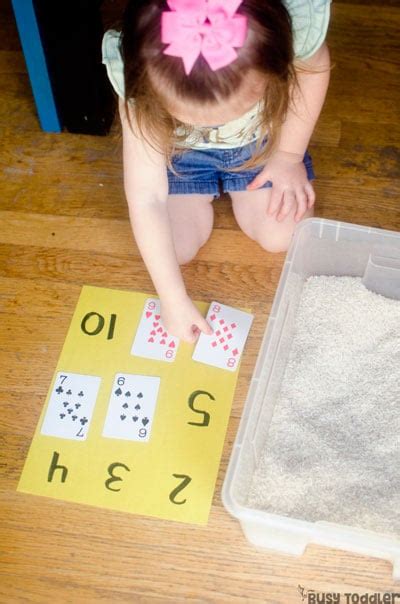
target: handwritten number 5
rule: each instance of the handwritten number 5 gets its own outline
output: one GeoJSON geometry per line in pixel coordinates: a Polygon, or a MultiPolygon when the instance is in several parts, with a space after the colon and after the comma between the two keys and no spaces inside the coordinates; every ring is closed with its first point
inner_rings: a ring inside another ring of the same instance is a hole
{"type": "Polygon", "coordinates": [[[201,423],[195,422],[188,422],[189,425],[204,427],[208,426],[210,422],[210,414],[206,411],[194,408],[194,405],[196,398],[201,395],[207,395],[211,400],[215,401],[213,395],[206,391],[196,390],[189,396],[188,403],[190,409],[196,413],[203,415],[203,419],[201,423]]]}

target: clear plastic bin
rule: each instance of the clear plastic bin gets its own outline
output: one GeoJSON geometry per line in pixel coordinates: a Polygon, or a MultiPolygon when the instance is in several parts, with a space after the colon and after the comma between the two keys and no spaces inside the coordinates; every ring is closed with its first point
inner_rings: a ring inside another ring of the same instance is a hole
{"type": "MultiPolygon", "coordinates": [[[[310,276],[325,275],[361,277],[365,286],[379,294],[400,300],[400,233],[322,219],[312,218],[301,222],[297,227],[285,261],[249,390],[243,414],[232,452],[222,491],[223,504],[230,513],[238,519],[248,540],[256,546],[294,555],[301,555],[309,542],[389,560],[393,563],[393,577],[400,581],[400,541],[396,538],[366,530],[324,521],[312,522],[266,512],[246,506],[247,497],[253,475],[268,437],[269,427],[285,370],[291,346],[295,317],[305,280],[310,276]]],[[[399,400],[399,415],[392,420],[400,422],[400,404],[399,400]]]]}

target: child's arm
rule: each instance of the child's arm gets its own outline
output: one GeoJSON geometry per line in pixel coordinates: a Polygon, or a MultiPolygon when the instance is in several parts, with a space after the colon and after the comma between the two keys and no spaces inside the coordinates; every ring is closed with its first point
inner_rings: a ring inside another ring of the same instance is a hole
{"type": "MultiPolygon", "coordinates": [[[[129,209],[130,219],[135,239],[161,301],[163,322],[166,328],[171,334],[188,341],[193,341],[197,334],[192,330],[192,326],[208,333],[212,331],[203,317],[187,295],[182,276],[176,256],[167,207],[168,185],[165,157],[142,138],[131,130],[127,118],[123,101],[120,100],[119,107],[122,126],[123,142],[124,186],[129,209]]],[[[135,119],[132,113],[130,117],[135,130],[135,119]]]]}
{"type": "Polygon", "coordinates": [[[256,189],[269,180],[273,183],[271,199],[268,213],[272,215],[280,208],[277,219],[282,220],[289,212],[294,202],[297,202],[296,221],[300,220],[307,208],[312,206],[315,200],[315,196],[312,186],[308,181],[306,171],[302,160],[324,103],[330,77],[330,57],[327,45],[323,44],[317,52],[302,64],[311,68],[309,72],[298,69],[297,74],[299,88],[295,90],[291,104],[285,121],[282,126],[278,148],[271,156],[263,170],[249,186],[250,190],[256,189]]]}

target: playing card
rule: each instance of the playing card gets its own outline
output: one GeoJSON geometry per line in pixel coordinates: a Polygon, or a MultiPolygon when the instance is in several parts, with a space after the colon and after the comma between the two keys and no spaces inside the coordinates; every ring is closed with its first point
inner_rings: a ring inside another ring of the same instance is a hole
{"type": "Polygon", "coordinates": [[[238,366],[253,319],[253,315],[216,302],[212,302],[207,315],[207,320],[213,329],[213,335],[207,335],[201,333],[194,351],[192,358],[193,360],[231,371],[235,371],[238,366]]]}
{"type": "Polygon", "coordinates": [[[86,440],[101,380],[100,377],[84,375],[67,372],[58,372],[49,401],[47,409],[41,429],[41,434],[76,440],[86,440]]]}
{"type": "Polygon", "coordinates": [[[160,300],[151,298],[146,300],[143,311],[130,353],[134,355],[156,360],[161,360],[171,362],[175,360],[176,354],[179,344],[179,339],[168,334],[161,322],[160,309],[160,300]]]}
{"type": "Polygon", "coordinates": [[[109,401],[108,409],[103,431],[103,436],[112,438],[136,441],[149,441],[160,384],[160,377],[127,374],[119,373],[115,377],[109,401]]]}

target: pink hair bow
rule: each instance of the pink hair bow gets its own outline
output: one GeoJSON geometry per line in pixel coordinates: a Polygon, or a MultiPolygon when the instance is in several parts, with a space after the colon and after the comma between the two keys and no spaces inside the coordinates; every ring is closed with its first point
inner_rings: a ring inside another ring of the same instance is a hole
{"type": "Polygon", "coordinates": [[[235,49],[243,46],[247,33],[247,17],[235,13],[243,0],[166,0],[172,11],[163,11],[161,19],[161,38],[162,42],[170,45],[162,52],[169,56],[182,57],[186,74],[189,75],[200,53],[204,58],[214,72],[215,71],[232,63],[238,57],[235,49]]]}

